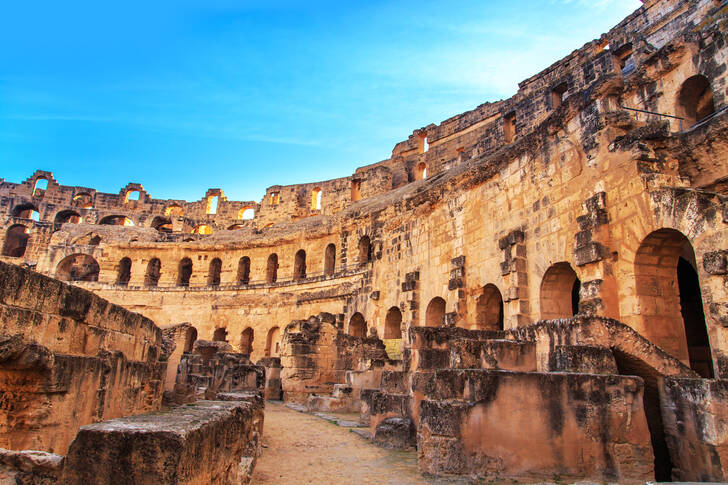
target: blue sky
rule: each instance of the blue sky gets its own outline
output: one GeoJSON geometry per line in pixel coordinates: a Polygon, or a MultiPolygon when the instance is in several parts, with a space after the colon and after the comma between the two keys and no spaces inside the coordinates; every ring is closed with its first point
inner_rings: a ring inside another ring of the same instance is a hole
{"type": "Polygon", "coordinates": [[[209,187],[220,187],[234,200],[259,200],[269,185],[311,182],[350,175],[356,167],[388,158],[395,143],[406,139],[414,129],[443,120],[481,104],[514,95],[518,83],[606,31],[642,4],[637,0],[443,1],[277,1],[213,0],[27,1],[5,2],[0,25],[0,177],[19,183],[37,169],[51,170],[62,184],[87,186],[115,194],[128,182],[141,182],[153,197],[198,200],[209,187]]]}

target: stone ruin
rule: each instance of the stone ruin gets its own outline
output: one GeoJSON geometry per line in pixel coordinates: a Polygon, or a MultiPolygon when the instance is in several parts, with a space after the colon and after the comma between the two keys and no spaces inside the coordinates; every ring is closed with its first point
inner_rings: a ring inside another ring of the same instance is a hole
{"type": "Polygon", "coordinates": [[[209,189],[199,201],[154,199],[139,183],[130,183],[115,194],[59,183],[50,172],[38,170],[20,184],[0,179],[1,260],[0,295],[0,411],[0,479],[13,483],[116,483],[123,478],[109,473],[120,459],[129,464],[128,483],[239,483],[247,481],[261,441],[264,399],[282,400],[314,412],[359,412],[373,442],[385,447],[416,449],[422,473],[493,480],[586,480],[627,483],[661,480],[728,481],[728,392],[728,69],[728,5],[718,0],[643,0],[641,7],[608,32],[520,84],[514,96],[417,129],[394,147],[390,157],[333,180],[268,188],[260,201],[230,201],[220,188],[209,189]],[[204,467],[190,465],[189,455],[205,456],[204,467]]]}

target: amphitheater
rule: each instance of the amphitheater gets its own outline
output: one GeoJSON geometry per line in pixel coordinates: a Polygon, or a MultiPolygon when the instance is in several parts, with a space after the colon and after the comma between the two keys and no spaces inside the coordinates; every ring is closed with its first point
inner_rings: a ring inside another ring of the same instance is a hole
{"type": "MultiPolygon", "coordinates": [[[[0,179],[0,484],[231,484],[256,482],[255,470],[275,449],[266,443],[268,421],[285,412],[354,418],[357,445],[412,453],[421,484],[450,480],[536,482],[728,481],[728,3],[718,0],[644,0],[641,7],[608,32],[520,84],[516,95],[415,130],[385,160],[359,168],[350,176],[314,183],[269,187],[260,201],[229,201],[222,189],[212,187],[197,201],[154,199],[140,183],[130,183],[113,194],[64,184],[40,169],[20,183],[0,179]]],[[[290,477],[278,483],[311,483],[290,477]]]]}

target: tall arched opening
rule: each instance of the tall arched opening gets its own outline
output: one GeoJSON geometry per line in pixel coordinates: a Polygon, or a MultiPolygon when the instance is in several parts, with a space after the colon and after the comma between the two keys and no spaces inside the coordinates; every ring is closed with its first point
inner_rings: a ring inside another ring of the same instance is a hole
{"type": "Polygon", "coordinates": [[[504,308],[502,296],[500,292],[496,286],[492,284],[488,284],[483,289],[482,294],[478,297],[476,305],[476,328],[482,330],[503,330],[504,326],[504,308]]]}
{"type": "Polygon", "coordinates": [[[359,241],[358,245],[359,261],[361,265],[370,261],[372,255],[370,238],[367,236],[362,236],[359,241]]]}
{"type": "Polygon", "coordinates": [[[689,128],[695,124],[713,113],[715,110],[713,98],[713,92],[709,80],[704,76],[698,74],[687,79],[682,85],[678,94],[677,105],[678,116],[684,117],[683,124],[683,130],[689,128]]]}
{"type": "Polygon", "coordinates": [[[427,306],[425,317],[425,326],[434,327],[440,326],[444,324],[444,318],[446,311],[446,303],[444,299],[440,297],[434,297],[427,306]]]}
{"type": "Polygon", "coordinates": [[[546,320],[568,318],[577,314],[579,307],[579,295],[581,283],[576,273],[568,262],[560,262],[549,267],[543,277],[540,289],[540,299],[541,319],[546,320]]]}
{"type": "Polygon", "coordinates": [[[366,338],[367,326],[366,321],[361,313],[357,312],[352,315],[349,324],[349,335],[356,337],[362,338],[366,338]]]}
{"type": "Polygon", "coordinates": [[[227,337],[228,333],[226,328],[222,327],[218,327],[220,328],[216,328],[213,334],[213,341],[218,341],[227,342],[227,337]]]}
{"type": "Polygon", "coordinates": [[[266,340],[265,355],[267,357],[280,357],[280,331],[279,327],[275,326],[269,330],[267,336],[266,340]]]}
{"type": "Polygon", "coordinates": [[[266,269],[266,282],[269,284],[277,282],[278,261],[278,257],[276,253],[271,253],[268,258],[266,269]]]}
{"type": "Polygon", "coordinates": [[[714,374],[710,347],[703,307],[703,303],[698,274],[695,268],[695,255],[690,241],[680,232],[672,229],[662,229],[651,233],[642,242],[635,257],[635,288],[638,308],[637,312],[641,317],[640,333],[667,352],[690,365],[690,367],[703,377],[712,378],[714,374]]]}
{"type": "Polygon", "coordinates": [[[332,276],[335,271],[335,266],[336,246],[332,243],[327,246],[325,251],[324,266],[324,274],[327,276],[332,276]]]}
{"type": "Polygon", "coordinates": [[[177,286],[185,287],[189,286],[192,273],[193,269],[193,264],[190,258],[183,258],[179,263],[178,267],[178,271],[177,286]]]}
{"type": "Polygon", "coordinates": [[[241,334],[240,343],[240,351],[245,354],[252,354],[254,335],[254,331],[251,327],[247,327],[241,334]]]}
{"type": "Polygon", "coordinates": [[[221,271],[222,263],[219,258],[215,258],[210,262],[207,281],[207,285],[210,286],[216,287],[220,285],[221,277],[221,271]]]}
{"type": "Polygon", "coordinates": [[[306,252],[302,249],[295,254],[293,276],[294,281],[301,280],[306,278],[306,252]]]}
{"type": "Polygon", "coordinates": [[[54,218],[54,231],[58,231],[64,223],[79,224],[82,222],[82,218],[78,212],[71,210],[63,210],[58,212],[54,218]]]}
{"type": "Polygon", "coordinates": [[[249,284],[250,280],[250,257],[245,256],[239,259],[237,274],[237,280],[238,284],[243,285],[249,284]]]}
{"type": "Polygon", "coordinates": [[[127,286],[130,280],[131,276],[131,272],[132,262],[130,258],[125,257],[120,260],[118,268],[116,284],[123,286],[127,286]]]}
{"type": "Polygon", "coordinates": [[[402,322],[402,313],[398,307],[394,306],[389,309],[385,318],[384,339],[402,339],[402,334],[401,324],[402,322]]]}
{"type": "Polygon", "coordinates": [[[161,261],[157,258],[152,258],[149,262],[145,274],[144,285],[150,287],[156,287],[159,281],[161,273],[161,261]]]}

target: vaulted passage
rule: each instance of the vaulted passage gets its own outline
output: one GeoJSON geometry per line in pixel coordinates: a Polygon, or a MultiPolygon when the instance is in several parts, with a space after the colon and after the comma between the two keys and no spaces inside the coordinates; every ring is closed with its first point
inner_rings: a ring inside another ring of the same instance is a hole
{"type": "Polygon", "coordinates": [[[683,83],[678,96],[677,110],[680,116],[684,118],[683,125],[683,130],[688,128],[710,115],[715,111],[712,89],[708,80],[705,76],[700,75],[696,75],[689,78],[683,83]]]}
{"type": "Polygon", "coordinates": [[[446,303],[444,299],[439,297],[434,297],[427,306],[425,317],[425,326],[437,327],[444,324],[444,317],[446,309],[446,303]]]}
{"type": "Polygon", "coordinates": [[[351,336],[363,338],[366,337],[367,327],[366,321],[361,313],[357,312],[351,318],[349,324],[349,333],[351,336]]]}
{"type": "Polygon", "coordinates": [[[16,257],[20,257],[24,256],[27,248],[29,237],[29,230],[26,226],[19,224],[10,226],[6,232],[6,236],[4,241],[2,254],[5,256],[16,257]]]}
{"type": "Polygon", "coordinates": [[[540,291],[541,319],[546,320],[563,318],[567,318],[577,314],[579,307],[579,295],[581,283],[576,274],[569,263],[561,262],[553,265],[548,269],[544,275],[541,286],[540,291]]]}
{"type": "Polygon", "coordinates": [[[97,261],[91,256],[84,254],[73,254],[65,258],[57,265],[55,276],[62,281],[88,281],[86,282],[98,281],[99,273],[99,266],[97,261]]]}
{"type": "Polygon", "coordinates": [[[504,323],[503,299],[499,290],[495,285],[489,284],[483,288],[483,293],[478,297],[476,307],[476,324],[478,329],[485,330],[502,330],[504,323]]]}

